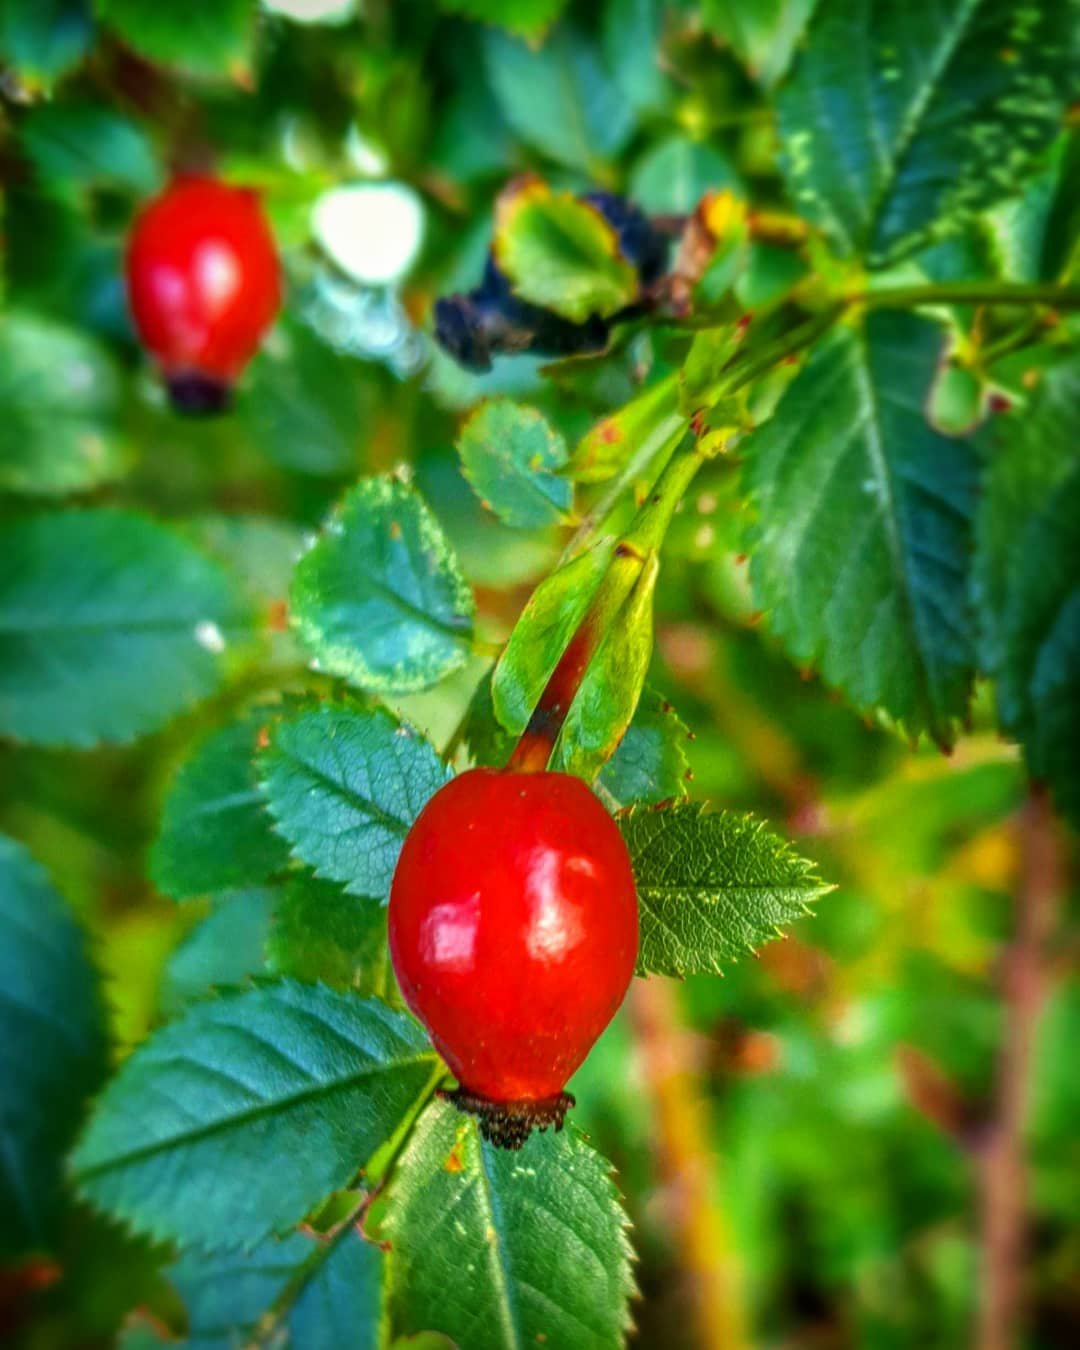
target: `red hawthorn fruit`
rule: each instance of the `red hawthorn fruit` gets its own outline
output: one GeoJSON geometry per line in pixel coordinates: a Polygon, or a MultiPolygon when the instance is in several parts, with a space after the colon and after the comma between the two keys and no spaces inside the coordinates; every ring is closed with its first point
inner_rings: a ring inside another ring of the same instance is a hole
{"type": "Polygon", "coordinates": [[[141,341],[160,363],[173,403],[179,410],[194,413],[217,411],[227,405],[232,384],[253,355],[281,305],[280,268],[272,236],[255,191],[229,186],[205,176],[179,176],[139,214],[131,233],[126,258],[126,276],[131,309],[141,341]]]}
{"type": "Polygon", "coordinates": [[[477,767],[454,778],[427,803],[406,838],[393,878],[389,909],[389,948],[400,989],[460,1084],[454,1103],[478,1115],[484,1136],[506,1147],[519,1148],[533,1127],[560,1126],[572,1099],[563,1089],[621,1003],[633,973],[638,945],[638,911],[632,866],[619,827],[582,780],[558,772],[521,773],[477,767]]]}

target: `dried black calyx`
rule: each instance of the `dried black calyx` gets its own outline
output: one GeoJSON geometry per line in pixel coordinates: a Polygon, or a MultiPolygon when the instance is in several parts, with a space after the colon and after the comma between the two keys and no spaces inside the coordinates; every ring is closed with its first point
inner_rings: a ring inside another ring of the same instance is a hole
{"type": "Polygon", "coordinates": [[[607,345],[611,322],[594,315],[579,324],[523,300],[513,294],[509,281],[489,254],[481,284],[470,292],[439,299],[435,307],[435,336],[440,345],[464,367],[479,372],[490,371],[494,354],[529,352],[552,357],[560,357],[601,350],[607,345]]]}
{"type": "Polygon", "coordinates": [[[616,232],[622,256],[636,268],[642,286],[653,285],[663,274],[667,267],[670,242],[670,236],[657,228],[641,208],[626,198],[607,192],[593,192],[582,195],[581,200],[597,209],[616,232]]]}
{"type": "Polygon", "coordinates": [[[175,411],[188,416],[212,416],[228,410],[232,401],[232,386],[228,381],[193,371],[187,371],[169,377],[166,382],[170,402],[175,411]]]}
{"type": "Polygon", "coordinates": [[[575,1105],[575,1098],[569,1093],[561,1092],[543,1099],[523,1099],[508,1101],[494,1101],[460,1087],[452,1091],[442,1091],[439,1095],[452,1102],[458,1110],[476,1117],[481,1136],[495,1146],[515,1151],[522,1147],[534,1129],[544,1131],[550,1127],[561,1132],[567,1111],[575,1105]]]}
{"type": "MultiPolygon", "coordinates": [[[[464,367],[479,372],[489,371],[494,355],[529,352],[542,356],[558,358],[600,351],[607,345],[613,324],[641,313],[644,305],[636,303],[607,318],[594,314],[579,324],[516,296],[507,278],[489,252],[481,283],[471,291],[438,299],[435,308],[435,337],[442,348],[464,367]]],[[[615,230],[623,257],[636,268],[642,289],[653,285],[666,270],[670,240],[634,203],[610,193],[597,192],[584,195],[581,200],[597,209],[615,230]]]]}

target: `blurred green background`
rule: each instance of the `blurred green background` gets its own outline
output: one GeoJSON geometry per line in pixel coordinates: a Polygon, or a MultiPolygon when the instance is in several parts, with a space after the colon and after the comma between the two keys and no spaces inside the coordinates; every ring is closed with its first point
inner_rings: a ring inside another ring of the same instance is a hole
{"type": "MultiPolygon", "coordinates": [[[[686,212],[707,188],[728,186],[758,206],[783,206],[769,93],[802,4],[700,7],[617,0],[572,6],[543,46],[481,21],[500,7],[483,3],[157,3],[20,5],[0,0],[0,176],[3,205],[0,412],[17,407],[29,446],[54,435],[68,385],[89,361],[97,391],[87,414],[118,474],[83,496],[150,509],[241,564],[273,627],[292,559],[342,490],[359,475],[409,464],[475,585],[482,638],[498,643],[559,550],[556,531],[510,530],[485,511],[460,473],[452,444],[464,413],[484,394],[509,391],[538,406],[570,440],[630,396],[643,371],[664,367],[663,339],[640,336],[614,360],[541,374],[534,358],[502,359],[489,377],[466,375],[432,347],[426,328],[433,297],[475,283],[490,234],[492,199],[510,176],[534,168],[558,185],[625,190],[652,212],[686,212]],[[262,189],[288,271],[288,306],[225,418],[195,423],[172,415],[133,338],[122,291],[121,248],[134,209],[178,165],[199,165],[262,189]],[[336,222],[315,210],[330,189],[360,187],[336,222]],[[27,324],[49,357],[29,362],[27,324]]],[[[750,606],[731,463],[705,469],[668,539],[658,597],[654,688],[683,719],[692,796],[772,817],[838,887],[795,932],[725,975],[638,989],[575,1081],[579,1121],[617,1166],[640,1251],[636,1344],[669,1347],[745,1343],[789,1347],[952,1347],[969,1342],[981,1269],[979,1141],[994,1129],[995,1080],[1011,1014],[1002,987],[1023,860],[1025,782],[1017,751],[996,739],[984,690],[969,733],[948,758],[867,725],[777,652],[750,606]]],[[[202,989],[260,968],[269,922],[266,899],[251,892],[203,928],[210,902],[178,906],[153,892],[145,860],[169,777],[195,738],[264,689],[320,687],[286,634],[275,633],[269,660],[240,674],[223,695],[129,748],[74,752],[0,747],[0,829],[27,844],[83,919],[105,978],[117,1058],[202,989]]],[[[1060,936],[1044,978],[1026,1127],[1032,1240],[1023,1275],[1034,1347],[1073,1345],[1080,1322],[1080,1158],[1075,1057],[1080,1030],[1074,937],[1060,936]]],[[[0,1272],[0,1335],[29,1350],[110,1344],[136,1305],[169,1325],[177,1308],[155,1271],[161,1255],[76,1209],[58,1251],[31,1268],[0,1272]]],[[[480,657],[459,677],[396,706],[442,745],[486,666],[480,657]]],[[[508,7],[535,31],[562,5],[536,0],[508,7]]],[[[763,247],[754,261],[760,286],[791,264],[763,247]]],[[[0,494],[3,517],[37,509],[25,499],[0,494]]]]}

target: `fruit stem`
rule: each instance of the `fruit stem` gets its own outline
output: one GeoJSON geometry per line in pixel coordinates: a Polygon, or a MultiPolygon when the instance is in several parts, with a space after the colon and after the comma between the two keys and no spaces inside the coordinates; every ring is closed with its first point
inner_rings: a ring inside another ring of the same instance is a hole
{"type": "Polygon", "coordinates": [[[671,520],[685,492],[705,458],[696,442],[667,463],[646,503],[639,510],[627,532],[615,546],[612,559],[585,614],[555,666],[524,731],[506,765],[509,772],[541,772],[546,769],[564,723],[593,658],[642,574],[655,567],[659,550],[671,520]]]}
{"type": "Polygon", "coordinates": [[[1025,1147],[1039,1019],[1049,993],[1050,975],[1048,956],[1066,886],[1063,842],[1046,791],[1033,785],[1019,821],[1022,867],[1016,898],[1015,932],[1000,961],[1005,1024],[998,1068],[993,1116],[979,1156],[980,1226],[980,1308],[975,1343],[981,1350],[1005,1350],[1017,1342],[1023,1313],[1025,1257],[1030,1225],[1027,1210],[1031,1182],[1025,1147]]]}

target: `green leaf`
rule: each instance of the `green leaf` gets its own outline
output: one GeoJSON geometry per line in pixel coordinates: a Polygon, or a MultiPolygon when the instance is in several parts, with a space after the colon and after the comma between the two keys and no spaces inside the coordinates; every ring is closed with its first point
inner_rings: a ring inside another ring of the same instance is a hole
{"type": "Polygon", "coordinates": [[[431,686],[466,663],[470,649],[473,603],[471,591],[436,519],[416,491],[395,478],[364,479],[348,493],[315,547],[300,561],[295,573],[291,598],[293,623],[322,668],[372,692],[410,692],[431,686]]]}
{"type": "MultiPolygon", "coordinates": [[[[1006,614],[1015,577],[1026,567],[1017,538],[1052,495],[1057,492],[1076,466],[1074,427],[1076,399],[1080,393],[1080,359],[1074,356],[1042,373],[1040,383],[1030,401],[991,423],[985,438],[990,452],[976,523],[976,555],[973,579],[979,626],[979,656],[982,667],[994,673],[1007,662],[1009,638],[1006,614]]],[[[1007,687],[998,690],[999,712],[1007,727],[1019,721],[1024,698],[1020,691],[1007,687]]]]}
{"type": "Polygon", "coordinates": [[[487,73],[505,118],[522,141],[565,166],[587,172],[618,155],[633,134],[635,115],[604,69],[594,48],[578,30],[560,25],[538,49],[494,29],[484,36],[487,73]]]}
{"type": "Polygon", "coordinates": [[[819,0],[704,0],[703,19],[710,31],[727,42],[752,77],[766,87],[774,86],[787,72],[798,44],[819,0]]]}
{"type": "Polygon", "coordinates": [[[1030,773],[1048,783],[1061,810],[1080,821],[1080,790],[1075,771],[1075,750],[1080,734],[1080,554],[1077,549],[1077,522],[1080,518],[1080,462],[1076,450],[1076,411],[1080,394],[1080,362],[1074,357],[1046,374],[1030,405],[1000,420],[995,428],[997,447],[987,474],[978,517],[974,591],[978,613],[981,663],[994,680],[999,718],[1005,730],[1022,741],[1030,773]]]}
{"type": "Polygon", "coordinates": [[[265,952],[271,933],[271,916],[276,893],[272,888],[254,888],[230,891],[215,897],[211,913],[192,929],[167,960],[157,1001],[164,1016],[173,1016],[189,1004],[221,988],[238,985],[263,969],[265,952]]]}
{"type": "Polygon", "coordinates": [[[109,193],[99,199],[87,194],[85,200],[72,200],[80,194],[43,192],[26,175],[22,183],[5,187],[3,268],[7,299],[14,311],[35,311],[40,318],[47,314],[80,330],[85,338],[93,332],[128,345],[133,338],[124,290],[121,239],[114,233],[90,228],[86,211],[117,209],[109,193]]]}
{"type": "MultiPolygon", "coordinates": [[[[510,130],[503,118],[486,78],[463,80],[441,102],[438,123],[433,129],[433,138],[429,152],[429,166],[458,183],[469,183],[507,174],[514,148],[510,130]]],[[[467,243],[449,274],[443,275],[442,284],[448,291],[462,284],[471,285],[473,268],[465,276],[459,275],[463,256],[469,249],[467,243]]],[[[470,232],[471,238],[480,239],[477,224],[484,227],[482,239],[485,254],[490,233],[488,220],[473,221],[470,232]]],[[[466,48],[468,58],[475,62],[480,42],[479,35],[466,48]]]]}
{"type": "MultiPolygon", "coordinates": [[[[771,246],[760,241],[752,241],[748,248],[734,250],[727,256],[735,273],[732,290],[739,305],[749,310],[773,306],[800,282],[808,277],[809,269],[805,261],[789,249],[771,246]]],[[[709,284],[713,275],[711,269],[703,282],[703,287],[709,284]]],[[[717,272],[723,268],[725,260],[721,258],[717,272]]]]}
{"type": "Polygon", "coordinates": [[[303,873],[289,878],[281,888],[276,900],[267,956],[270,967],[278,973],[312,982],[319,981],[338,988],[351,988],[361,994],[383,996],[389,979],[386,912],[379,900],[351,894],[334,884],[303,873]]]}
{"type": "Polygon", "coordinates": [[[495,668],[492,685],[493,706],[500,725],[515,735],[520,735],[570,639],[580,623],[611,562],[615,544],[613,539],[604,539],[561,567],[540,583],[525,607],[495,668]]]}
{"type": "Polygon", "coordinates": [[[688,418],[701,408],[720,407],[720,416],[726,416],[730,405],[739,403],[739,395],[727,396],[724,381],[726,368],[739,349],[746,332],[743,324],[729,324],[722,327],[706,328],[695,334],[679,377],[679,406],[684,416],[688,418]]]}
{"type": "Polygon", "coordinates": [[[689,738],[689,732],[670,704],[646,688],[631,722],[614,754],[600,773],[597,786],[619,806],[641,803],[657,804],[685,796],[689,769],[684,744],[689,738]]]}
{"type": "MultiPolygon", "coordinates": [[[[990,256],[989,274],[1003,278],[1025,282],[1065,280],[1070,248],[1076,242],[1074,182],[1080,162],[1080,146],[1073,137],[1061,136],[1041,164],[1039,171],[1028,180],[1022,193],[1001,201],[975,222],[980,234],[976,238],[990,256]]],[[[962,279],[978,275],[970,271],[962,279]]]]}
{"type": "Polygon", "coordinates": [[[0,317],[0,406],[5,411],[0,424],[0,491],[49,496],[88,489],[121,476],[130,467],[131,451],[117,431],[121,386],[114,366],[106,351],[81,332],[34,315],[9,313],[0,317]]]}
{"type": "Polygon", "coordinates": [[[725,189],[739,190],[741,186],[739,175],[724,154],[713,146],[682,135],[673,135],[650,146],[636,163],[630,177],[630,196],[649,214],[691,213],[707,192],[725,189]]]}
{"type": "Polygon", "coordinates": [[[246,375],[237,403],[237,413],[255,443],[275,465],[314,477],[354,476],[362,462],[362,452],[374,412],[362,363],[337,352],[300,323],[284,321],[276,326],[246,375]]]}
{"type": "Polygon", "coordinates": [[[633,811],[618,818],[634,867],[640,910],[639,972],[681,976],[704,972],[718,973],[725,962],[733,961],[773,939],[783,926],[805,915],[811,903],[832,888],[819,880],[813,864],[795,855],[789,844],[750,817],[727,812],[711,813],[698,803],[682,803],[667,807],[633,811]]]}
{"type": "Polygon", "coordinates": [[[169,4],[147,5],[144,0],[94,0],[96,15],[138,53],[153,62],[174,67],[190,75],[206,77],[243,76],[250,69],[255,15],[254,0],[188,0],[182,5],[169,4]]]}
{"type": "Polygon", "coordinates": [[[468,579],[474,584],[501,589],[530,582],[550,569],[558,555],[557,526],[526,531],[506,525],[491,512],[484,509],[462,471],[459,456],[450,448],[427,454],[417,468],[417,483],[426,498],[439,501],[440,521],[468,579]]]}
{"type": "Polygon", "coordinates": [[[73,1155],[75,1181],[86,1200],[152,1237],[215,1248],[250,1244],[292,1226],[332,1191],[343,1187],[381,1144],[388,1140],[425,1091],[437,1063],[418,1025],[375,1000],[363,1000],[319,987],[284,982],[199,1003],[136,1050],[105,1090],[73,1155]]]}
{"type": "Polygon", "coordinates": [[[673,84],[663,68],[663,29],[666,7],[662,0],[606,0],[602,23],[602,46],[605,63],[618,90],[638,114],[653,114],[664,111],[672,98],[673,84]]]}
{"type": "Polygon", "coordinates": [[[651,464],[665,445],[681,438],[687,427],[687,420],[679,409],[679,384],[677,375],[671,375],[652,384],[624,406],[596,423],[577,444],[571,458],[568,472],[577,482],[590,483],[606,481],[636,461],[644,469],[651,464]]]}
{"type": "Polygon", "coordinates": [[[510,279],[515,293],[528,301],[579,323],[594,315],[609,316],[627,307],[637,296],[639,287],[636,269],[620,255],[618,235],[599,210],[568,193],[554,193],[539,180],[531,180],[500,198],[492,250],[501,270],[510,279]]]}
{"type": "Polygon", "coordinates": [[[534,39],[545,32],[566,7],[567,0],[439,0],[441,9],[475,20],[493,24],[524,37],[534,39]]]}
{"type": "Polygon", "coordinates": [[[228,641],[247,632],[251,621],[223,571],[169,528],[124,510],[100,509],[45,515],[9,523],[0,530],[0,679],[0,733],[41,744],[86,747],[102,741],[123,742],[155,729],[218,688],[225,674],[228,641]]]}
{"type": "Polygon", "coordinates": [[[318,1239],[296,1232],[280,1240],[268,1239],[250,1251],[214,1252],[187,1251],[164,1272],[181,1297],[187,1313],[188,1335],[185,1350],[234,1350],[242,1344],[263,1343],[274,1332],[298,1350],[375,1350],[380,1317],[382,1253],[358,1234],[355,1224],[346,1223],[329,1237],[318,1239]]]}
{"type": "Polygon", "coordinates": [[[553,766],[592,782],[617,749],[635,713],[651,659],[653,644],[653,600],[658,566],[655,555],[648,560],[593,657],[568,712],[554,751],[553,766]]]}
{"type": "Polygon", "coordinates": [[[562,468],[568,459],[565,442],[539,411],[503,398],[480,405],[463,427],[458,439],[458,448],[466,476],[483,503],[506,523],[525,528],[555,523],[564,519],[572,504],[572,485],[553,471],[562,468]]]}
{"type": "Polygon", "coordinates": [[[270,745],[261,758],[263,785],[272,815],[297,855],[325,878],[344,883],[352,894],[386,900],[400,847],[409,828],[430,796],[448,781],[451,774],[428,743],[382,710],[324,704],[281,721],[272,728],[270,745]]]}
{"type": "Polygon", "coordinates": [[[43,871],[21,845],[0,834],[0,1035],[4,1064],[0,1079],[0,1260],[51,1244],[63,1206],[62,1161],[86,1102],[105,1072],[104,1017],[96,978],[88,960],[82,935],[43,871]]]}
{"type": "Polygon", "coordinates": [[[800,667],[819,663],[823,677],[863,712],[883,711],[911,735],[927,730],[943,746],[952,742],[956,722],[965,716],[972,678],[973,636],[966,584],[979,458],[969,444],[938,435],[927,423],[923,409],[942,343],[938,328],[917,316],[882,311],[869,316],[864,329],[840,327],[819,347],[785,393],[773,417],[742,443],[748,492],[758,515],[749,539],[755,604],[769,611],[769,625],[800,667]]]}
{"type": "Polygon", "coordinates": [[[861,0],[822,0],[793,75],[780,94],[779,107],[787,176],[797,203],[827,231],[844,254],[865,254],[873,265],[887,263],[954,228],[972,213],[1015,191],[1059,128],[1075,57],[1069,51],[1076,10],[1071,2],[1021,5],[1011,0],[963,0],[928,11],[916,6],[869,4],[861,0]]]}
{"type": "Polygon", "coordinates": [[[969,367],[947,361],[939,368],[929,395],[926,412],[929,423],[944,435],[968,435],[979,425],[986,413],[986,385],[978,373],[969,367]]]}
{"type": "Polygon", "coordinates": [[[442,1332],[468,1350],[511,1350],[534,1343],[585,1350],[614,1350],[623,1343],[630,1324],[628,1302],[634,1290],[626,1220],[607,1164],[572,1128],[550,1137],[534,1135],[517,1154],[480,1141],[474,1120],[460,1116],[449,1103],[436,1103],[422,1115],[394,1171],[376,1236],[389,1242],[386,1300],[393,1334],[406,1335],[428,1329],[442,1332]]]}
{"type": "Polygon", "coordinates": [[[144,194],[154,193],[162,183],[162,172],[149,137],[134,121],[106,105],[75,101],[43,104],[31,110],[20,128],[19,143],[34,167],[38,180],[52,191],[71,188],[106,187],[144,194]]]}
{"type": "Polygon", "coordinates": [[[0,64],[10,65],[31,88],[39,85],[46,88],[80,61],[90,46],[93,38],[93,25],[87,0],[0,0],[0,64]]]}
{"type": "Polygon", "coordinates": [[[288,846],[273,830],[258,784],[255,766],[256,743],[276,713],[268,709],[257,709],[237,722],[211,733],[199,745],[178,771],[165,802],[158,832],[150,853],[150,875],[160,892],[180,900],[218,890],[260,884],[282,868],[288,860],[288,846]]]}

